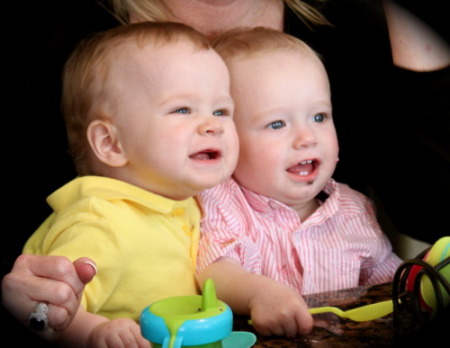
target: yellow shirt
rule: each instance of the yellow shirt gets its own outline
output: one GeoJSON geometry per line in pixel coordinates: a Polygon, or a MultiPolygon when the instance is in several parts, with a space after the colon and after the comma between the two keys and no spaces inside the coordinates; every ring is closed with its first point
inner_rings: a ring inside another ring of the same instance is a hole
{"type": "Polygon", "coordinates": [[[138,320],[141,311],[153,301],[172,296],[189,295],[198,293],[194,276],[199,234],[200,210],[194,197],[183,201],[174,201],[121,181],[104,177],[88,176],[76,178],[49,196],[47,201],[54,211],[30,238],[23,249],[23,253],[45,255],[65,255],[72,261],[83,256],[91,258],[96,262],[98,269],[97,275],[86,287],[83,295],[82,304],[87,311],[99,314],[109,318],[126,317],[138,320]]]}

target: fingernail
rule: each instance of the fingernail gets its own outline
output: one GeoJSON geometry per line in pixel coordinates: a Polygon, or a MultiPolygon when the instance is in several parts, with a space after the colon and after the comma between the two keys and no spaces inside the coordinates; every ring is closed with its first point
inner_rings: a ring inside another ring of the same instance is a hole
{"type": "Polygon", "coordinates": [[[91,261],[84,261],[84,263],[92,266],[95,272],[96,275],[97,272],[97,268],[96,264],[91,261]]]}

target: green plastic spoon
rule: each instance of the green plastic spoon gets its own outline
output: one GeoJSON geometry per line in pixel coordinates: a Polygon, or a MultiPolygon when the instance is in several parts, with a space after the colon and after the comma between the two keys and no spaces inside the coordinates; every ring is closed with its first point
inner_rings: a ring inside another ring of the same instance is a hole
{"type": "Polygon", "coordinates": [[[348,318],[355,321],[369,321],[380,318],[389,314],[393,312],[393,304],[392,300],[388,300],[359,307],[344,311],[336,307],[324,306],[326,307],[309,308],[309,313],[314,314],[329,312],[333,313],[339,317],[348,318]]]}

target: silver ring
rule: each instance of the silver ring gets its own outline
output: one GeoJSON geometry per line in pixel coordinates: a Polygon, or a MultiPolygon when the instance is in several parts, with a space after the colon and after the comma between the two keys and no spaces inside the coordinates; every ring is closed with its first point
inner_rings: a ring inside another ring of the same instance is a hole
{"type": "Polygon", "coordinates": [[[29,327],[34,330],[39,331],[43,331],[47,329],[48,327],[49,320],[48,319],[48,305],[44,303],[40,302],[38,302],[35,311],[30,314],[29,319],[29,327]]]}

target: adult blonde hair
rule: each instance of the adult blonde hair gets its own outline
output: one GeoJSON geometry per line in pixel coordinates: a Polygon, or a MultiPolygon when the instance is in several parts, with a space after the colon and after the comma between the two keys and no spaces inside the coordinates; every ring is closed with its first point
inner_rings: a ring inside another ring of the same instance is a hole
{"type": "MultiPolygon", "coordinates": [[[[135,19],[141,21],[152,21],[169,20],[172,18],[170,10],[168,9],[163,0],[98,0],[106,6],[119,22],[123,24],[128,23],[130,19],[130,13],[132,13],[135,19]]],[[[319,10],[305,1],[297,0],[284,0],[285,5],[291,8],[304,23],[309,26],[313,25],[327,25],[330,23],[327,20],[319,10]]],[[[316,0],[317,3],[328,1],[326,0],[316,0]]]]}
{"type": "Polygon", "coordinates": [[[79,175],[95,174],[89,163],[89,143],[87,137],[87,130],[90,123],[96,119],[106,119],[112,117],[109,106],[115,102],[112,97],[108,86],[111,82],[109,78],[110,73],[119,56],[133,52],[127,45],[133,45],[137,48],[142,48],[149,44],[159,47],[168,44],[175,43],[181,40],[193,43],[194,49],[205,50],[211,49],[208,39],[194,29],[181,23],[157,22],[143,22],[134,24],[122,25],[106,31],[98,33],[81,41],[72,53],[65,65],[63,73],[62,98],[62,111],[66,125],[69,148],[76,168],[79,175]]]}

